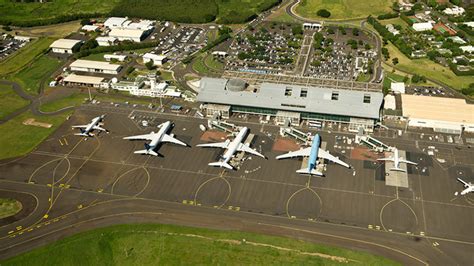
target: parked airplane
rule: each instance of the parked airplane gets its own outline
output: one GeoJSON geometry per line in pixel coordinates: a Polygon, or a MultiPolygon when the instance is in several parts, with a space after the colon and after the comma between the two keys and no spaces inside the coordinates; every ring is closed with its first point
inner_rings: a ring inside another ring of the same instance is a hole
{"type": "Polygon", "coordinates": [[[455,192],[456,197],[458,194],[463,195],[467,194],[471,192],[474,192],[474,184],[470,183],[471,182],[466,182],[460,178],[457,178],[457,180],[464,184],[465,189],[459,193],[460,192],[455,192]]]}
{"type": "Polygon", "coordinates": [[[264,158],[266,157],[255,150],[250,148],[247,144],[243,144],[242,142],[247,134],[249,130],[247,127],[243,127],[239,132],[233,141],[231,141],[228,139],[224,142],[219,143],[199,144],[198,147],[202,147],[221,148],[226,149],[226,152],[221,156],[221,160],[217,162],[209,163],[208,166],[213,166],[224,167],[228,169],[233,170],[234,168],[228,163],[237,151],[246,152],[264,158]]]}
{"type": "Polygon", "coordinates": [[[296,157],[309,157],[308,162],[308,166],[296,171],[297,173],[304,174],[323,176],[323,173],[316,170],[317,163],[317,159],[320,157],[334,162],[343,166],[350,168],[348,164],[339,159],[339,158],[332,155],[328,152],[320,148],[321,139],[319,135],[320,134],[316,134],[313,139],[311,147],[306,148],[284,154],[276,157],[277,160],[282,159],[296,157]]]}
{"type": "Polygon", "coordinates": [[[188,146],[188,145],[172,136],[167,134],[167,133],[172,126],[172,122],[168,121],[157,126],[161,129],[156,133],[152,131],[150,134],[139,135],[135,136],[125,137],[122,139],[133,140],[148,140],[152,141],[149,144],[147,143],[144,144],[146,150],[140,150],[133,152],[136,154],[147,154],[155,156],[160,155],[154,151],[159,144],[163,142],[169,142],[184,146],[188,146]]]}
{"type": "Polygon", "coordinates": [[[92,137],[93,135],[91,132],[94,130],[96,130],[108,132],[107,130],[101,127],[104,124],[100,122],[102,122],[105,116],[106,115],[101,115],[101,116],[93,118],[89,124],[85,125],[80,125],[72,126],[72,128],[79,128],[81,132],[82,133],[77,133],[73,135],[75,135],[88,137],[92,137]]]}
{"type": "Polygon", "coordinates": [[[393,156],[385,158],[378,159],[376,160],[383,161],[392,161],[394,164],[394,168],[389,169],[395,171],[407,172],[406,171],[406,170],[399,167],[400,163],[404,163],[408,164],[417,165],[417,163],[403,159],[402,157],[399,157],[398,149],[394,147],[393,152],[393,156]]]}

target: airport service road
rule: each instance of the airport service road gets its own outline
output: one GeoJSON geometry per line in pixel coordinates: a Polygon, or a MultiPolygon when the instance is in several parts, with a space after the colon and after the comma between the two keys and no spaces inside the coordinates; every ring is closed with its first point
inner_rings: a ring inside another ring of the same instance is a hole
{"type": "MultiPolygon", "coordinates": [[[[2,222],[0,229],[0,257],[5,258],[78,232],[106,225],[129,222],[159,222],[224,229],[233,229],[295,237],[313,241],[366,250],[401,261],[406,264],[472,264],[473,235],[465,233],[471,231],[474,212],[474,198],[470,195],[463,197],[454,197],[454,192],[462,189],[456,179],[460,174],[472,176],[472,163],[453,163],[448,168],[429,157],[409,139],[403,139],[391,144],[389,138],[382,140],[406,151],[408,159],[419,162],[419,166],[408,170],[409,188],[398,188],[385,185],[383,165],[354,155],[352,151],[361,147],[341,141],[339,137],[352,135],[321,132],[323,143],[330,152],[352,165],[355,169],[348,169],[332,164],[327,165],[326,178],[296,175],[295,170],[302,168],[302,161],[297,159],[275,161],[274,157],[286,151],[276,150],[279,139],[277,127],[246,122],[235,123],[249,128],[256,135],[251,145],[270,159],[245,156],[237,172],[208,167],[207,163],[216,161],[221,153],[218,149],[195,148],[196,144],[206,142],[198,126],[207,122],[196,118],[151,112],[134,112],[135,120],[129,119],[131,109],[83,106],[75,114],[33,152],[24,157],[0,162],[0,189],[21,200],[27,208],[21,214],[2,222]],[[176,126],[169,132],[193,147],[164,144],[158,150],[160,157],[137,156],[133,151],[143,149],[144,141],[124,141],[122,137],[158,131],[155,126],[169,119],[173,120],[176,126]],[[87,139],[74,136],[70,126],[84,123],[103,113],[107,114],[104,127],[112,132],[87,139]],[[138,122],[141,116],[146,117],[151,127],[143,128],[138,122]]],[[[445,144],[453,157],[474,156],[470,150],[460,150],[445,144]]],[[[219,132],[207,133],[208,140],[221,141],[226,136],[219,132]]]]}

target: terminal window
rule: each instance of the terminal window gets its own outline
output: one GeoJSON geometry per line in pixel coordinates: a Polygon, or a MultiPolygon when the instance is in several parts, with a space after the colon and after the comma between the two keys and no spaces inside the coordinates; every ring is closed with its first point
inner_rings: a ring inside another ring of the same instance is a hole
{"type": "Polygon", "coordinates": [[[370,95],[364,95],[363,102],[366,103],[370,103],[371,99],[370,95]]]}
{"type": "Polygon", "coordinates": [[[292,89],[287,87],[285,90],[285,96],[291,96],[292,94],[292,89]]]}
{"type": "Polygon", "coordinates": [[[337,92],[333,92],[331,98],[331,100],[338,100],[339,96],[339,93],[337,92]]]}
{"type": "Polygon", "coordinates": [[[308,90],[304,88],[302,89],[301,89],[300,93],[300,97],[306,98],[307,96],[308,90]]]}

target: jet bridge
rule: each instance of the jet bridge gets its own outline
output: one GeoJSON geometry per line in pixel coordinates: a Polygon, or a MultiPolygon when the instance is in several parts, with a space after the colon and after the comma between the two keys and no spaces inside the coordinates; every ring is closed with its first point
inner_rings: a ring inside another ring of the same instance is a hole
{"type": "Polygon", "coordinates": [[[392,149],[391,147],[376,139],[368,135],[363,135],[363,130],[359,129],[359,133],[356,135],[355,142],[358,144],[364,144],[366,145],[373,150],[377,151],[378,152],[391,151],[392,149]]]}
{"type": "Polygon", "coordinates": [[[208,126],[209,128],[218,129],[228,133],[233,133],[236,131],[237,127],[235,124],[230,123],[217,119],[217,117],[213,117],[213,118],[208,120],[208,126]]]}
{"type": "Polygon", "coordinates": [[[292,127],[281,127],[280,130],[280,135],[283,136],[288,136],[293,138],[301,142],[306,143],[306,144],[310,142],[309,135],[292,127]]]}

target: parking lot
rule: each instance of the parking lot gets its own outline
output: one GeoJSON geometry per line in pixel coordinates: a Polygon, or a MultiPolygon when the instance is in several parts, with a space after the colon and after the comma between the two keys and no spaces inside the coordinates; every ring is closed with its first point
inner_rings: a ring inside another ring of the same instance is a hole
{"type": "Polygon", "coordinates": [[[25,46],[30,41],[29,38],[25,37],[14,37],[7,34],[3,34],[0,38],[0,60],[4,59],[11,55],[19,49],[25,46]]]}

